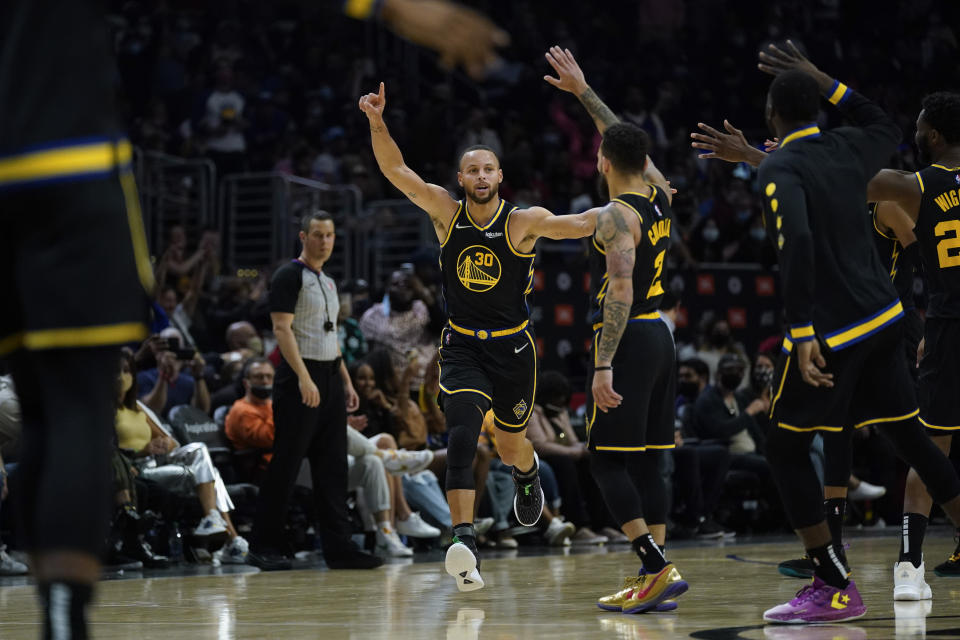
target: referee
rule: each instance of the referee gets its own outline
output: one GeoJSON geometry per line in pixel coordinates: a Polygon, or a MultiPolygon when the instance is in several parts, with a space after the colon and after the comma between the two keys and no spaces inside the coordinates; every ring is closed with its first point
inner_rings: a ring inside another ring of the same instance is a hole
{"type": "Polygon", "coordinates": [[[350,522],[347,512],[347,481],[346,412],[357,408],[358,400],[339,350],[336,326],[339,304],[335,282],[321,271],[333,251],[335,240],[334,222],[327,212],[318,211],[303,218],[299,236],[303,249],[299,257],[278,269],[272,279],[269,297],[272,324],[283,359],[276,373],[273,395],[273,411],[276,430],[272,457],[259,496],[248,562],[264,570],[291,569],[291,561],[286,555],[283,534],[289,500],[304,456],[309,460],[320,536],[327,565],[332,569],[373,568],[382,565],[381,559],[359,550],[350,540],[350,522]]]}

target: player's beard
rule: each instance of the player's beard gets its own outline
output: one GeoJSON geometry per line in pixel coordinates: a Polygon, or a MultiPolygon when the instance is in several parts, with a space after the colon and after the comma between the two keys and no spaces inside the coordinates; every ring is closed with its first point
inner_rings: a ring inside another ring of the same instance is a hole
{"type": "Polygon", "coordinates": [[[470,200],[477,204],[482,205],[489,202],[498,195],[499,188],[499,184],[488,184],[488,191],[486,197],[481,198],[477,196],[476,187],[472,192],[468,190],[467,195],[469,196],[470,200]]]}

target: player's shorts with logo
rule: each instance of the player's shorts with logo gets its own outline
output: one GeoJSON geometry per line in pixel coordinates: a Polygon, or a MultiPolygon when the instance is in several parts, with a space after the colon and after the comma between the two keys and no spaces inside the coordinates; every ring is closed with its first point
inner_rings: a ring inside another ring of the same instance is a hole
{"type": "Polygon", "coordinates": [[[918,415],[915,387],[904,354],[904,321],[897,320],[861,341],[836,351],[831,351],[821,341],[821,352],[826,362],[822,370],[833,375],[833,387],[814,387],[803,380],[797,363],[796,346],[787,339],[775,375],[771,410],[772,427],[800,433],[824,432],[841,433],[848,429],[908,420],[918,415]]]}
{"type": "Polygon", "coordinates": [[[477,394],[489,402],[494,414],[496,428],[510,432],[518,432],[524,430],[531,414],[536,389],[538,368],[536,342],[530,324],[526,321],[521,328],[507,328],[499,330],[477,330],[448,324],[442,331],[439,354],[441,400],[446,401],[459,394],[477,394]],[[506,335],[497,335],[499,331],[506,331],[506,335]]]}
{"type": "Polygon", "coordinates": [[[656,313],[649,318],[632,320],[627,324],[613,360],[613,389],[623,397],[622,404],[605,412],[598,410],[593,402],[592,389],[596,352],[603,327],[595,332],[587,380],[587,435],[589,448],[598,451],[619,451],[634,452],[674,448],[674,422],[676,391],[676,355],[674,342],[669,329],[656,313]]]}
{"type": "Polygon", "coordinates": [[[960,318],[927,317],[924,329],[924,355],[920,362],[918,392],[920,404],[920,420],[931,436],[942,436],[960,432],[960,318]]]}

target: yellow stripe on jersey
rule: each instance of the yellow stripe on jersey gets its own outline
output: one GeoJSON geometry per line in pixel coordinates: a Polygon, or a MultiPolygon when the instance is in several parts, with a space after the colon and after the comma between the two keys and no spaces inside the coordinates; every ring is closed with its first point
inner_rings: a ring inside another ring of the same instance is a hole
{"type": "Polygon", "coordinates": [[[828,347],[834,350],[845,347],[860,341],[879,331],[899,318],[903,315],[902,303],[898,299],[893,304],[870,317],[839,330],[825,336],[825,340],[828,347]]]}
{"type": "Polygon", "coordinates": [[[0,158],[0,188],[15,185],[25,185],[36,182],[77,179],[107,173],[119,167],[129,165],[132,159],[132,147],[128,140],[112,141],[103,141],[80,143],[65,143],[55,146],[0,158]]]}

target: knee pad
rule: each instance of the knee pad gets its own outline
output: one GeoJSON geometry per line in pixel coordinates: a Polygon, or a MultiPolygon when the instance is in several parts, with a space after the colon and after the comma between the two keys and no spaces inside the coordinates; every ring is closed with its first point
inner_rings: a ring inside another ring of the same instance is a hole
{"type": "Polygon", "coordinates": [[[447,490],[474,489],[472,466],[482,425],[484,413],[482,408],[475,402],[457,399],[445,402],[444,411],[447,423],[448,435],[446,486],[447,490]]]}

